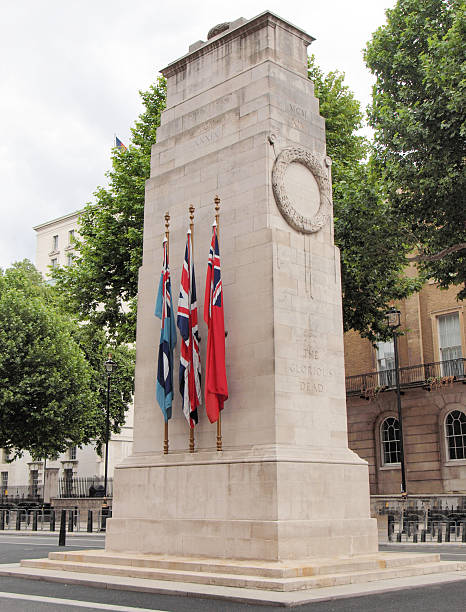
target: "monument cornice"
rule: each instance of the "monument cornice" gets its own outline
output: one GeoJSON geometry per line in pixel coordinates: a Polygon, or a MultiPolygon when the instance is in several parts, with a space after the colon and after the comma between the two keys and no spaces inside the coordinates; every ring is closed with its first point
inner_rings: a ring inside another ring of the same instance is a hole
{"type": "Polygon", "coordinates": [[[122,469],[166,467],[179,467],[183,465],[242,464],[273,463],[279,464],[284,463],[296,463],[313,464],[328,463],[336,465],[345,465],[364,464],[363,460],[352,451],[337,449],[332,449],[332,452],[320,449],[303,447],[283,448],[259,448],[249,449],[231,450],[225,449],[220,455],[216,450],[200,449],[194,454],[189,454],[184,451],[174,451],[167,455],[161,452],[151,453],[136,453],[124,459],[122,463],[118,465],[118,469],[122,469]]]}
{"type": "Polygon", "coordinates": [[[207,41],[198,48],[188,53],[177,60],[171,63],[160,71],[164,77],[168,78],[184,70],[188,64],[206,55],[232,41],[237,38],[243,38],[269,25],[273,27],[280,27],[292,33],[303,41],[306,46],[316,39],[289,22],[281,18],[269,11],[265,11],[257,16],[243,23],[232,29],[227,30],[219,34],[215,37],[207,41]]]}

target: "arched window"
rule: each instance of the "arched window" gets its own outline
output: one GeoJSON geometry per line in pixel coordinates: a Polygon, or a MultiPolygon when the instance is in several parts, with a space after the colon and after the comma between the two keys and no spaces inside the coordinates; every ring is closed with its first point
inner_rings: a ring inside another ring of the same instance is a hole
{"type": "Polygon", "coordinates": [[[448,451],[448,456],[449,460],[466,459],[466,414],[459,410],[453,410],[447,414],[445,422],[446,436],[448,451]]]}
{"type": "Polygon", "coordinates": [[[382,457],[384,465],[397,464],[401,462],[400,439],[400,431],[398,418],[393,417],[388,417],[381,423],[381,435],[382,457]]]}

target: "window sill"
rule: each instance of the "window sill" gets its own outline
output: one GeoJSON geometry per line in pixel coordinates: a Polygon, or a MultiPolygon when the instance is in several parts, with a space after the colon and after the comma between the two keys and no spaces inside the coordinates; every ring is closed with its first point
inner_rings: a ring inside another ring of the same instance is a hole
{"type": "Polygon", "coordinates": [[[379,470],[384,471],[393,470],[397,470],[401,469],[401,464],[399,463],[395,463],[393,464],[389,464],[380,466],[379,470]]]}
{"type": "Polygon", "coordinates": [[[444,463],[445,468],[446,467],[449,467],[466,466],[466,459],[459,459],[455,460],[449,460],[444,463]]]}

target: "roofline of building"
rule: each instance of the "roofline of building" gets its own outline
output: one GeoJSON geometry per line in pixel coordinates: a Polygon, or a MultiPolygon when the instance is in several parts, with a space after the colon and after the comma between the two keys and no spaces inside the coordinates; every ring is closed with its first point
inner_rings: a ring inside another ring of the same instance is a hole
{"type": "Polygon", "coordinates": [[[83,209],[79,209],[81,210],[78,210],[60,217],[43,223],[33,227],[33,230],[37,231],[55,223],[69,219],[73,217],[78,216],[85,210],[83,209]]]}

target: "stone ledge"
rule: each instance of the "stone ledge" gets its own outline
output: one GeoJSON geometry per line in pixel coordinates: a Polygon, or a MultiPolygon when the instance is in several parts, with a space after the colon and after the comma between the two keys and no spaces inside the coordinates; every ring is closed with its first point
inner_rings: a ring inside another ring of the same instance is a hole
{"type": "Polygon", "coordinates": [[[466,571],[455,571],[378,581],[301,591],[287,592],[262,591],[255,589],[224,587],[187,583],[181,583],[134,578],[133,579],[115,576],[95,576],[82,573],[19,567],[19,564],[0,565],[0,576],[6,576],[60,583],[91,586],[99,588],[191,597],[200,597],[255,605],[260,604],[290,607],[323,601],[356,597],[378,593],[417,588],[425,586],[466,580],[466,571]]]}
{"type": "Polygon", "coordinates": [[[438,554],[386,553],[308,562],[304,560],[289,562],[238,561],[231,559],[221,561],[217,559],[171,557],[163,555],[122,554],[108,553],[102,551],[76,551],[67,553],[50,553],[49,559],[23,560],[20,567],[61,572],[113,576],[152,581],[165,581],[250,589],[265,591],[290,592],[380,581],[417,576],[446,573],[466,570],[466,563],[456,562],[440,562],[438,554]]]}

